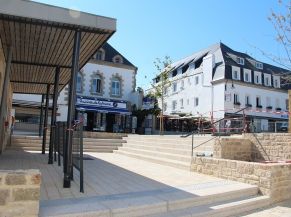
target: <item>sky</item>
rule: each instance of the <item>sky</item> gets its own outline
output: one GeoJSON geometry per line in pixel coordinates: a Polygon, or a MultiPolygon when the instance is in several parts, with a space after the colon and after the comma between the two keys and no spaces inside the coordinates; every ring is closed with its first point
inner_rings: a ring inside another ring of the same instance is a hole
{"type": "Polygon", "coordinates": [[[117,19],[117,32],[110,38],[109,43],[138,68],[137,79],[137,86],[145,89],[148,87],[152,79],[157,73],[153,63],[156,58],[163,59],[167,54],[174,62],[220,41],[235,50],[247,53],[258,60],[264,62],[271,63],[257,48],[276,55],[281,55],[283,51],[275,39],[275,31],[271,23],[267,18],[271,14],[271,10],[281,11],[277,0],[101,0],[36,0],[39,2],[78,10],[117,19]]]}

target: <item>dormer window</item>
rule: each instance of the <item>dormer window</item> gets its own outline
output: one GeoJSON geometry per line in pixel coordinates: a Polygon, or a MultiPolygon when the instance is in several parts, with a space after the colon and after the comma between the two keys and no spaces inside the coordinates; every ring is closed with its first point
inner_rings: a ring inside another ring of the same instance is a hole
{"type": "Polygon", "coordinates": [[[254,74],[254,83],[257,84],[261,84],[262,83],[261,80],[262,75],[261,77],[261,72],[255,71],[254,74]]]}
{"type": "Polygon", "coordinates": [[[251,71],[246,69],[244,69],[244,81],[247,82],[251,82],[251,71]]]}
{"type": "Polygon", "coordinates": [[[280,88],[280,77],[278,76],[273,76],[273,84],[275,88],[280,88]]]}
{"type": "Polygon", "coordinates": [[[257,69],[263,69],[263,64],[259,62],[256,62],[255,65],[257,69]]]}
{"type": "Polygon", "coordinates": [[[122,64],[123,63],[123,59],[120,55],[116,55],[113,59],[113,60],[114,63],[118,63],[122,64]]]}
{"type": "Polygon", "coordinates": [[[105,60],[105,53],[104,49],[101,48],[101,49],[96,52],[95,57],[96,60],[105,60]]]}
{"type": "Polygon", "coordinates": [[[237,63],[241,65],[244,65],[244,59],[240,57],[237,57],[237,63]]]}
{"type": "Polygon", "coordinates": [[[271,75],[268,74],[264,74],[264,85],[267,86],[271,86],[271,75]]]}

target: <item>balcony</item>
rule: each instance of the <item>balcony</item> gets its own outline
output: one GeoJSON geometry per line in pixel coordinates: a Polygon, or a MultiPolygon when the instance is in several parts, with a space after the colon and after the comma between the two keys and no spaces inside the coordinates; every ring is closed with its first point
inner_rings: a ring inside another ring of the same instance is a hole
{"type": "Polygon", "coordinates": [[[252,107],[252,104],[245,104],[245,107],[250,108],[252,107]]]}
{"type": "Polygon", "coordinates": [[[266,109],[268,110],[272,110],[272,106],[267,106],[266,109]]]}
{"type": "Polygon", "coordinates": [[[281,111],[282,110],[279,106],[278,108],[277,106],[276,111],[281,111]]]}

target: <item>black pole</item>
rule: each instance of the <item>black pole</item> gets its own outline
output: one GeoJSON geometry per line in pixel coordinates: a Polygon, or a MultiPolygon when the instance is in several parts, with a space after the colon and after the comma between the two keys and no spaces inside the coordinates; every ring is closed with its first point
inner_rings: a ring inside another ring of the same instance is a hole
{"type": "MultiPolygon", "coordinates": [[[[53,154],[55,142],[55,138],[56,112],[57,105],[58,91],[59,81],[60,67],[56,67],[55,76],[54,86],[53,99],[51,121],[50,141],[49,146],[49,153],[48,164],[53,164],[53,154]]],[[[56,160],[56,157],[55,158],[56,160]]]]}
{"type": "Polygon", "coordinates": [[[72,159],[72,148],[73,126],[75,108],[76,88],[76,86],[77,75],[79,68],[79,62],[80,44],[81,34],[80,30],[75,32],[74,40],[74,44],[72,60],[72,64],[71,75],[69,93],[68,111],[67,122],[67,131],[66,133],[67,135],[65,151],[64,155],[66,155],[64,164],[65,168],[64,175],[64,188],[69,188],[71,184],[71,171],[73,170],[72,159]]]}
{"type": "Polygon", "coordinates": [[[40,115],[39,124],[39,137],[43,136],[42,135],[43,125],[43,110],[44,98],[44,94],[42,94],[41,105],[40,115]]]}
{"type": "Polygon", "coordinates": [[[42,154],[45,154],[46,144],[47,128],[48,116],[49,100],[50,90],[50,86],[48,83],[47,88],[46,98],[45,113],[44,121],[43,136],[42,150],[42,154]]]}

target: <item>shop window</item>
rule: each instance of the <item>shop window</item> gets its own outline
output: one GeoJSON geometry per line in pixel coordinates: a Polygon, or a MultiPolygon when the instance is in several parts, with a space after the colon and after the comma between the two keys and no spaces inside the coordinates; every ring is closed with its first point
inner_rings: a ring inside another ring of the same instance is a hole
{"type": "Polygon", "coordinates": [[[120,96],[120,85],[121,87],[120,83],[121,83],[119,79],[117,78],[113,78],[111,86],[111,94],[114,96],[120,96]]]}

